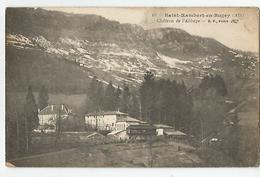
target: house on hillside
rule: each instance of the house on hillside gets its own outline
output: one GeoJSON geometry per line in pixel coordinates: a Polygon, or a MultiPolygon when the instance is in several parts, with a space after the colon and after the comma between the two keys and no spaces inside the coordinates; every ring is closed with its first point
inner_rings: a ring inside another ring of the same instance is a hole
{"type": "Polygon", "coordinates": [[[105,130],[112,131],[116,129],[116,126],[117,120],[122,119],[127,117],[127,114],[119,111],[109,111],[105,112],[91,113],[85,115],[85,123],[88,128],[90,128],[100,130],[105,130]]]}
{"type": "Polygon", "coordinates": [[[38,111],[39,122],[39,126],[38,129],[42,130],[51,131],[55,131],[57,118],[60,116],[63,119],[68,117],[71,111],[71,110],[67,108],[64,104],[59,105],[55,104],[51,104],[41,110],[38,111]]]}

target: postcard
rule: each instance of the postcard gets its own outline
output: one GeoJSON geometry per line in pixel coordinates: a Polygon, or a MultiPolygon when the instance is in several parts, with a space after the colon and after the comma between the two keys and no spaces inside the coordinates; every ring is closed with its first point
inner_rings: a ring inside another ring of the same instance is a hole
{"type": "Polygon", "coordinates": [[[231,8],[204,7],[198,8],[120,7],[88,7],[84,8],[62,7],[51,8],[37,7],[11,7],[6,9],[5,54],[6,88],[6,126],[6,165],[14,167],[137,167],[141,168],[174,167],[258,167],[260,162],[259,137],[259,8],[231,8]]]}

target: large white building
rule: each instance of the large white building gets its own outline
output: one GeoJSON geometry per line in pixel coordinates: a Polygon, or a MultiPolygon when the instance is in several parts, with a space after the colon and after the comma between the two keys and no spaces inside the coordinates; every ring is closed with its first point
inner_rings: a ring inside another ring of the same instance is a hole
{"type": "Polygon", "coordinates": [[[100,130],[107,130],[112,131],[116,129],[116,126],[117,120],[122,119],[127,117],[127,115],[128,114],[117,111],[109,111],[105,112],[91,113],[85,115],[85,123],[88,128],[90,128],[100,130]]]}
{"type": "Polygon", "coordinates": [[[55,130],[56,124],[56,122],[59,115],[61,118],[65,118],[69,116],[70,110],[64,105],[57,105],[51,104],[41,110],[40,109],[38,113],[39,121],[39,128],[37,129],[46,130],[50,129],[55,130]]]}
{"type": "Polygon", "coordinates": [[[90,128],[100,130],[119,131],[126,130],[127,127],[131,125],[135,125],[145,123],[145,122],[133,118],[128,116],[126,113],[124,113],[117,111],[110,111],[106,112],[90,113],[85,115],[85,123],[88,128],[90,128]]]}

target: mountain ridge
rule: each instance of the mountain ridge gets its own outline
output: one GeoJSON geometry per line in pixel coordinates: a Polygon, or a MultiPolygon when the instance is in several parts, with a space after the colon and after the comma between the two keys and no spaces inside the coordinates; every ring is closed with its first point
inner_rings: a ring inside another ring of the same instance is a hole
{"type": "Polygon", "coordinates": [[[97,76],[106,83],[110,80],[119,85],[126,84],[137,86],[142,82],[143,75],[147,69],[155,72],[158,77],[171,78],[185,80],[200,79],[204,76],[210,73],[222,75],[228,83],[232,78],[227,73],[231,71],[235,73],[232,77],[238,77],[235,75],[248,71],[247,75],[253,75],[257,62],[256,58],[239,51],[231,49],[214,39],[197,36],[192,35],[181,29],[173,28],[157,28],[148,30],[138,25],[132,24],[122,24],[116,21],[112,21],[97,15],[69,14],[64,12],[48,11],[43,9],[23,8],[7,8],[6,19],[6,44],[7,48],[12,46],[19,50],[39,50],[43,55],[47,54],[55,57],[62,58],[81,67],[83,72],[92,73],[89,78],[97,76]]]}

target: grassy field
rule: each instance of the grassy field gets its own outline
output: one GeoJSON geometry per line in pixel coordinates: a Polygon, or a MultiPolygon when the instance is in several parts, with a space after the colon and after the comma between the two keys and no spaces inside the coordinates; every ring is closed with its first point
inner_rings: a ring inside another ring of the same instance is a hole
{"type": "Polygon", "coordinates": [[[88,146],[81,146],[77,148],[72,148],[72,149],[38,155],[17,159],[9,161],[16,166],[31,167],[152,167],[188,167],[203,166],[203,161],[195,154],[195,150],[193,147],[183,144],[175,142],[167,143],[162,142],[158,142],[153,144],[151,149],[147,143],[135,143],[127,144],[123,143],[88,146]]]}

